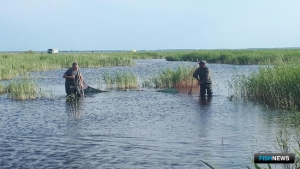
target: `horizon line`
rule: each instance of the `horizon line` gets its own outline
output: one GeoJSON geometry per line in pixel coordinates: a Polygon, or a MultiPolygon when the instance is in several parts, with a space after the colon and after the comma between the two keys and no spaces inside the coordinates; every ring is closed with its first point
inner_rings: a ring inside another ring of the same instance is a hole
{"type": "MultiPolygon", "coordinates": [[[[150,50],[144,49],[136,50],[138,49],[112,49],[108,50],[102,49],[91,50],[93,49],[87,50],[58,50],[61,52],[103,52],[126,51],[137,51],[135,52],[142,51],[146,52],[153,51],[167,51],[178,50],[176,51],[185,50],[250,50],[267,49],[300,49],[300,47],[274,47],[272,48],[231,48],[224,48],[206,49],[170,49],[154,49],[150,50]]],[[[4,51],[0,51],[1,53],[10,52],[8,53],[19,52],[24,52],[28,51],[39,52],[47,52],[48,48],[47,50],[41,50],[43,51],[38,50],[34,51],[35,50],[18,50],[4,51]]],[[[58,49],[56,48],[49,48],[52,49],[58,49]]]]}

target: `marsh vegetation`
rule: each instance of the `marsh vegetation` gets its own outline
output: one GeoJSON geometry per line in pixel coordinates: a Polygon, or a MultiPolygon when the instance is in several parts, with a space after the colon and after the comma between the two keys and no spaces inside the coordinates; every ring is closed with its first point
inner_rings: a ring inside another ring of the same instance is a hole
{"type": "Polygon", "coordinates": [[[22,73],[36,71],[44,71],[54,69],[70,67],[73,62],[78,62],[80,67],[92,68],[96,67],[115,66],[130,66],[135,64],[131,59],[144,58],[157,58],[157,55],[152,55],[151,53],[147,54],[142,53],[137,55],[133,53],[104,53],[106,54],[98,53],[93,53],[85,54],[87,53],[73,54],[49,54],[41,53],[43,54],[27,53],[10,53],[8,54],[0,54],[0,62],[2,63],[0,67],[0,80],[10,79],[22,73]]]}
{"type": "MultiPolygon", "coordinates": [[[[219,95],[213,98],[210,105],[204,105],[199,102],[198,97],[188,97],[177,94],[173,95],[154,92],[110,92],[106,94],[99,94],[84,98],[84,108],[69,108],[70,103],[64,104],[65,100],[61,75],[61,70],[50,71],[45,74],[55,78],[51,79],[43,78],[38,80],[39,84],[53,86],[62,90],[58,92],[58,96],[55,100],[43,99],[38,99],[34,101],[16,102],[11,99],[1,99],[5,118],[1,133],[13,134],[28,133],[40,134],[49,133],[50,130],[56,132],[62,131],[71,134],[64,137],[50,133],[56,139],[48,145],[55,147],[60,146],[62,142],[69,142],[69,138],[87,136],[91,139],[86,142],[88,146],[84,149],[90,152],[91,156],[87,156],[86,163],[90,163],[89,159],[93,159],[92,155],[103,151],[92,145],[99,145],[99,141],[89,134],[93,131],[94,137],[104,136],[107,140],[107,131],[114,133],[120,133],[120,127],[124,133],[129,133],[132,137],[125,137],[121,142],[130,143],[133,138],[139,138],[141,133],[145,133],[147,138],[152,139],[157,146],[153,152],[167,152],[163,154],[153,154],[146,158],[151,161],[149,165],[160,165],[162,161],[156,161],[157,155],[170,156],[174,163],[189,164],[196,164],[185,166],[189,168],[196,168],[202,165],[199,159],[205,159],[204,154],[212,154],[213,160],[224,159],[218,162],[218,166],[225,168],[229,166],[236,166],[230,160],[226,161],[225,156],[229,157],[239,152],[238,165],[246,169],[246,165],[256,169],[256,165],[251,166],[251,157],[245,154],[246,149],[240,148],[251,145],[252,136],[262,144],[270,144],[269,136],[273,138],[277,125],[275,119],[282,115],[272,116],[274,112],[270,109],[265,112],[256,105],[250,107],[228,101],[226,97],[228,93],[225,82],[231,78],[223,75],[229,75],[235,68],[244,73],[248,71],[257,70],[257,66],[245,66],[251,68],[246,70],[244,66],[209,64],[209,68],[214,71],[213,77],[215,83],[222,84],[219,89],[215,88],[219,95]],[[172,144],[157,144],[163,136],[170,140],[179,139],[172,144]],[[78,130],[78,123],[87,125],[78,132],[69,132],[78,130]],[[74,120],[69,114],[75,114],[78,120],[74,120]],[[200,140],[201,144],[185,140],[200,140]],[[233,150],[220,153],[224,148],[233,150]],[[28,120],[15,120],[17,116],[28,120]],[[173,151],[175,146],[178,151],[173,151]],[[94,130],[100,128],[106,130],[94,130]],[[203,153],[199,157],[199,151],[203,153]],[[269,116],[273,119],[264,118],[269,116]],[[90,144],[91,140],[95,143],[90,144]]],[[[171,62],[147,60],[135,62],[141,64],[134,67],[117,67],[97,69],[85,69],[92,74],[85,74],[93,78],[99,76],[103,78],[103,73],[107,70],[107,82],[112,84],[112,88],[120,86],[116,79],[117,74],[121,75],[118,82],[126,82],[120,78],[126,77],[125,72],[129,75],[134,75],[140,84],[139,77],[150,77],[149,86],[154,87],[178,84],[185,73],[191,78],[185,69],[192,71],[194,63],[171,62]],[[167,81],[155,84],[151,79],[158,81],[167,81]],[[148,69],[139,69],[146,64],[148,69]],[[190,65],[185,68],[181,65],[190,65]]],[[[10,149],[5,152],[14,164],[18,164],[33,153],[29,152],[20,155],[18,148],[12,153],[10,149]]],[[[146,153],[143,148],[145,140],[137,139],[137,143],[142,146],[134,150],[134,159],[142,156],[146,153]]],[[[278,141],[286,148],[286,142],[293,139],[285,134],[278,133],[278,141]]],[[[115,149],[125,148],[123,144],[111,146],[111,149],[103,148],[110,156],[115,155],[115,149]]],[[[52,166],[53,162],[66,156],[64,153],[53,159],[49,156],[45,162],[45,167],[52,166]]],[[[28,143],[44,150],[40,146],[45,140],[38,141],[30,139],[28,143]]],[[[23,142],[7,142],[10,147],[16,146],[23,142]]],[[[62,145],[63,152],[69,152],[70,147],[62,145]]],[[[115,135],[109,133],[109,140],[114,139],[115,135]]],[[[35,78],[28,81],[36,85],[35,78]]],[[[16,83],[15,78],[7,82],[16,83]]],[[[73,149],[80,149],[80,144],[73,149]]],[[[39,87],[35,86],[36,91],[39,92],[39,87]]],[[[54,149],[49,153],[57,153],[54,149]]],[[[96,79],[91,84],[97,84],[96,79]]],[[[126,159],[126,154],[120,158],[126,159]]],[[[71,153],[70,158],[76,157],[71,153]]],[[[116,141],[120,141],[119,134],[116,141]]],[[[82,160],[75,161],[81,164],[82,160]]],[[[63,160],[56,163],[64,163],[63,160]]],[[[117,167],[124,164],[120,163],[117,167]]]]}
{"type": "Polygon", "coordinates": [[[234,92],[234,95],[254,101],[266,104],[270,106],[276,107],[282,109],[299,109],[300,105],[300,83],[299,85],[300,77],[299,75],[300,71],[300,67],[296,64],[282,64],[280,65],[265,67],[260,68],[258,73],[253,73],[248,76],[243,75],[239,75],[235,76],[235,77],[230,85],[234,92]]]}
{"type": "Polygon", "coordinates": [[[107,72],[104,74],[103,79],[105,83],[107,89],[117,88],[118,89],[137,89],[138,87],[138,77],[134,74],[131,72],[126,71],[124,72],[118,72],[114,74],[111,74],[107,72]]]}
{"type": "Polygon", "coordinates": [[[0,80],[6,79],[10,79],[21,73],[35,71],[42,71],[60,68],[64,68],[69,67],[74,61],[78,62],[80,67],[92,68],[93,67],[118,66],[129,66],[134,65],[133,59],[160,59],[164,58],[169,61],[192,61],[205,60],[209,63],[236,64],[266,64],[289,63],[300,63],[300,49],[259,49],[255,50],[215,50],[171,51],[141,52],[126,52],[104,53],[64,53],[56,54],[36,53],[32,51],[19,53],[0,53],[0,62],[2,63],[0,67],[0,80]]]}
{"type": "MultiPolygon", "coordinates": [[[[105,53],[72,53],[50,54],[30,52],[16,53],[4,53],[0,54],[0,80],[7,79],[11,79],[27,72],[38,71],[44,71],[54,69],[69,67],[74,61],[78,62],[80,67],[91,68],[110,66],[129,66],[134,65],[133,59],[152,59],[165,58],[170,61],[194,61],[205,60],[209,63],[236,64],[272,64],[276,67],[261,68],[258,74],[253,74],[249,77],[241,76],[237,76],[234,80],[236,83],[234,88],[235,92],[239,91],[241,96],[269,104],[280,108],[284,107],[289,108],[299,107],[299,93],[300,95],[298,80],[299,82],[299,67],[294,64],[300,62],[300,49],[258,49],[256,50],[205,50],[183,51],[167,51],[145,52],[127,52],[105,53]]],[[[168,69],[160,71],[159,75],[151,78],[142,82],[144,87],[160,87],[158,88],[177,86],[192,86],[197,85],[196,81],[192,79],[191,73],[194,68],[186,68],[180,67],[175,70],[168,69]]],[[[121,89],[128,88],[137,88],[139,81],[137,76],[129,72],[112,75],[108,74],[104,76],[104,82],[109,89],[114,87],[121,89]]],[[[0,90],[5,91],[5,86],[1,85],[0,90]]]]}
{"type": "Polygon", "coordinates": [[[289,63],[300,63],[300,49],[262,49],[252,50],[246,49],[248,50],[199,50],[195,51],[173,52],[167,52],[163,54],[164,58],[169,61],[192,61],[205,60],[210,63],[233,64],[245,65],[252,64],[266,64],[289,63]]]}
{"type": "Polygon", "coordinates": [[[147,83],[149,87],[154,85],[157,88],[179,87],[189,87],[197,84],[196,80],[193,80],[193,76],[192,76],[196,68],[197,67],[186,67],[180,66],[175,69],[168,68],[160,71],[160,73],[156,76],[150,79],[150,82],[147,83]]]}
{"type": "Polygon", "coordinates": [[[15,80],[9,83],[7,87],[8,94],[7,96],[12,99],[17,100],[36,99],[39,95],[39,91],[37,86],[32,79],[23,77],[17,80],[15,80]]]}

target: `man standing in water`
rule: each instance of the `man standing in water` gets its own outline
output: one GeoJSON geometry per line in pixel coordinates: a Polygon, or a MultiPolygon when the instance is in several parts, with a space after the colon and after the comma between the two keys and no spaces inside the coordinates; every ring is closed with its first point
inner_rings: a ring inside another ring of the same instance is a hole
{"type": "Polygon", "coordinates": [[[63,78],[65,78],[66,79],[65,84],[65,90],[67,94],[67,96],[74,93],[76,97],[81,97],[83,93],[82,91],[83,89],[83,79],[81,74],[78,69],[78,65],[77,63],[73,63],[72,66],[72,68],[70,68],[64,73],[63,78]]]}
{"type": "Polygon", "coordinates": [[[197,79],[200,86],[200,96],[203,97],[206,95],[206,91],[208,95],[208,96],[212,96],[213,92],[212,91],[212,82],[211,82],[209,70],[206,66],[206,62],[203,60],[199,62],[199,66],[195,71],[193,75],[193,77],[197,79]]]}

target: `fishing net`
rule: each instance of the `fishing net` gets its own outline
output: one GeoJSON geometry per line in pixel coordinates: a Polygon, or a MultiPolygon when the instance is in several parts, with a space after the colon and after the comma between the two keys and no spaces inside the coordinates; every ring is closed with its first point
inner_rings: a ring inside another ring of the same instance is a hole
{"type": "Polygon", "coordinates": [[[84,87],[83,85],[84,93],[100,93],[105,92],[105,91],[94,88],[88,85],[84,82],[84,87]]]}

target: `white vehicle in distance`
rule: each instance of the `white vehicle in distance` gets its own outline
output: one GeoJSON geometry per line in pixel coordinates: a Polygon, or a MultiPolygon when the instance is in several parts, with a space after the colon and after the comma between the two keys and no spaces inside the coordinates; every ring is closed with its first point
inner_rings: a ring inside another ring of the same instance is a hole
{"type": "Polygon", "coordinates": [[[58,53],[58,49],[48,49],[47,53],[52,54],[54,53],[58,53]]]}

